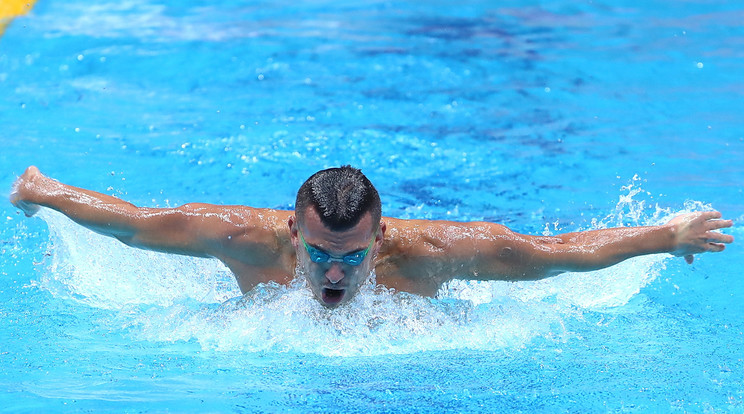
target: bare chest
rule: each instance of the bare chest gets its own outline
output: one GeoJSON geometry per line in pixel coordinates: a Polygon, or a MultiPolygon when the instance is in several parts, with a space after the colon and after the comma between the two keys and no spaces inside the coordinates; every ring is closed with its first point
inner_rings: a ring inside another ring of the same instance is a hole
{"type": "Polygon", "coordinates": [[[248,264],[235,260],[222,260],[234,275],[242,293],[246,293],[261,283],[275,282],[281,284],[288,284],[294,278],[295,272],[294,260],[290,260],[282,260],[271,266],[261,266],[248,264]]]}

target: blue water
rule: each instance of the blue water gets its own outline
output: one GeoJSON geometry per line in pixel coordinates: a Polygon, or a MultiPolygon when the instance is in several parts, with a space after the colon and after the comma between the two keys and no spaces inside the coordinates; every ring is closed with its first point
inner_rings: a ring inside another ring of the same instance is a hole
{"type": "Polygon", "coordinates": [[[637,258],[606,270],[527,283],[451,283],[434,300],[393,292],[368,284],[350,307],[329,312],[316,303],[305,286],[262,286],[242,297],[230,273],[218,262],[133,250],[81,228],[48,209],[26,220],[8,203],[0,204],[0,410],[7,412],[385,412],[744,412],[744,288],[741,282],[744,208],[744,82],[744,7],[733,1],[582,2],[548,1],[370,2],[124,1],[39,0],[30,15],[14,20],[0,40],[0,194],[7,198],[12,182],[30,163],[63,182],[119,196],[138,205],[173,206],[192,201],[291,209],[297,187],[317,169],[349,163],[362,168],[380,190],[385,215],[412,218],[497,221],[526,234],[550,234],[608,226],[658,224],[680,212],[716,208],[735,223],[727,232],[739,239],[723,253],[700,256],[692,266],[664,254],[637,258]]]}

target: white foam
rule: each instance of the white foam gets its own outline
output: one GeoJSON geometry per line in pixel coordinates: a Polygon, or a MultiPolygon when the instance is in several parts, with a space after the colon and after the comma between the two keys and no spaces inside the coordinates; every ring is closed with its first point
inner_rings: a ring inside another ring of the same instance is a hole
{"type": "Polygon", "coordinates": [[[326,309],[315,300],[306,285],[299,281],[292,286],[264,285],[243,297],[228,301],[218,307],[203,307],[196,311],[183,307],[171,307],[166,309],[153,309],[137,317],[135,323],[141,326],[137,338],[154,341],[197,340],[205,349],[222,351],[279,352],[286,351],[336,356],[395,354],[423,351],[458,349],[491,349],[520,348],[537,335],[550,335],[561,326],[560,316],[553,305],[538,302],[526,307],[523,302],[505,297],[489,303],[476,306],[470,301],[430,299],[368,286],[348,304],[333,310],[326,309]]]}

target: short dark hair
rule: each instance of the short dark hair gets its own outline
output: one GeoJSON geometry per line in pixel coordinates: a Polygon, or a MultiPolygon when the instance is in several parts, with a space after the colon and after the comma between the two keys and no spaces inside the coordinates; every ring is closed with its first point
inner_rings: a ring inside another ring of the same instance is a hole
{"type": "Polygon", "coordinates": [[[323,224],[333,231],[344,231],[356,225],[367,212],[371,213],[373,223],[379,223],[381,216],[381,204],[378,192],[372,184],[360,170],[347,165],[339,168],[331,168],[320,171],[314,174],[304,182],[298,191],[295,206],[295,212],[298,222],[303,223],[307,208],[312,207],[316,208],[323,224]]]}

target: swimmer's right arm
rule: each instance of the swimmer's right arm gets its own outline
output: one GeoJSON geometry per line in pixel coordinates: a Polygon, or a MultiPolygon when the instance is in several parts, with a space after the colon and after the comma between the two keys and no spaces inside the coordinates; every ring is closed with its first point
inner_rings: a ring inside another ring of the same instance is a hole
{"type": "Polygon", "coordinates": [[[115,238],[130,246],[151,250],[202,257],[220,257],[250,254],[245,245],[251,243],[259,249],[276,235],[268,225],[257,225],[261,219],[265,222],[268,211],[239,206],[221,206],[205,204],[188,204],[175,208],[153,208],[139,207],[112,196],[64,184],[45,176],[36,167],[30,166],[15,183],[10,198],[10,202],[29,216],[35,214],[41,206],[57,210],[76,222],[98,233],[115,238]]]}

